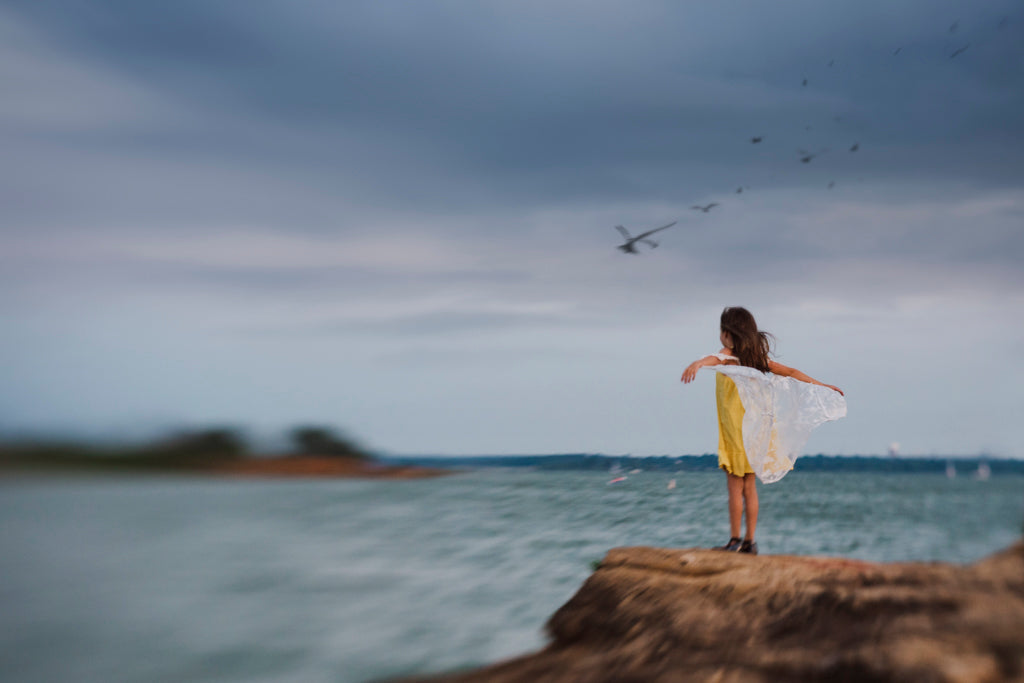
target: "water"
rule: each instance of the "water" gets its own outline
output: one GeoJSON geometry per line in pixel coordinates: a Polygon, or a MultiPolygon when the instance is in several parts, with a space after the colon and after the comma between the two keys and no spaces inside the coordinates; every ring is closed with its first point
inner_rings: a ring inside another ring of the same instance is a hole
{"type": "MultiPolygon", "coordinates": [[[[142,479],[0,479],[0,666],[5,681],[357,681],[479,665],[541,647],[544,621],[575,592],[608,548],[624,545],[707,546],[723,543],[727,535],[724,477],[718,472],[637,474],[612,487],[602,473],[491,470],[418,481],[142,479]]],[[[926,475],[796,473],[761,490],[759,542],[763,552],[837,555],[882,561],[919,560],[972,561],[1011,544],[1021,532],[1024,477],[1004,476],[982,481],[926,475]]]]}

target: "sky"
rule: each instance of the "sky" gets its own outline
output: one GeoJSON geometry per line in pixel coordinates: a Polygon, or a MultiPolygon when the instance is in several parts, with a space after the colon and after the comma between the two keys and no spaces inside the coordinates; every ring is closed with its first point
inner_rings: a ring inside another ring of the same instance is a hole
{"type": "Polygon", "coordinates": [[[691,360],[719,351],[718,318],[724,306],[746,306],[777,340],[776,359],[846,391],[849,416],[813,432],[808,453],[1024,456],[1016,428],[1024,376],[1024,8],[1018,1],[697,2],[236,1],[6,0],[0,14],[0,434],[70,434],[127,440],[177,429],[229,425],[268,445],[297,424],[328,425],[378,453],[459,455],[587,452],[642,455],[708,454],[717,448],[713,372],[684,387],[678,379],[691,360]],[[675,221],[635,254],[622,253],[618,224],[635,234],[675,221]]]}

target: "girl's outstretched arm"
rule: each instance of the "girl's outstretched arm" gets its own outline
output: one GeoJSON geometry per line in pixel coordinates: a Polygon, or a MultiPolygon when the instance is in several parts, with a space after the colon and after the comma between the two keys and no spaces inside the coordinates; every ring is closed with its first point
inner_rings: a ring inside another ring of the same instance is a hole
{"type": "MultiPolygon", "coordinates": [[[[693,381],[699,369],[703,367],[718,365],[727,363],[729,361],[724,361],[714,355],[710,355],[692,362],[684,371],[681,380],[684,383],[689,383],[693,381]]],[[[731,355],[731,350],[723,348],[719,354],[731,355]]]]}
{"type": "Polygon", "coordinates": [[[772,373],[789,377],[801,381],[826,387],[838,392],[842,395],[845,395],[843,391],[835,386],[826,384],[817,380],[794,368],[783,365],[775,361],[769,361],[769,368],[772,373]]]}

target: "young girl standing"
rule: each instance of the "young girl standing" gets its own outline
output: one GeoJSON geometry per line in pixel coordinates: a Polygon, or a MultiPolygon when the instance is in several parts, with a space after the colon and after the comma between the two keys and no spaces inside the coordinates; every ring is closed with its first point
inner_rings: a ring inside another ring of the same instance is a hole
{"type": "Polygon", "coordinates": [[[743,307],[727,307],[722,311],[720,327],[721,352],[693,361],[683,372],[682,381],[689,384],[703,366],[716,370],[716,394],[719,430],[719,467],[726,471],[729,505],[730,541],[719,549],[757,554],[758,548],[754,539],[759,508],[755,476],[767,484],[776,481],[790,471],[812,428],[825,421],[838,419],[847,413],[842,390],[770,359],[771,334],[759,330],[752,314],[743,307]],[[745,511],[746,535],[740,538],[741,522],[745,511]]]}

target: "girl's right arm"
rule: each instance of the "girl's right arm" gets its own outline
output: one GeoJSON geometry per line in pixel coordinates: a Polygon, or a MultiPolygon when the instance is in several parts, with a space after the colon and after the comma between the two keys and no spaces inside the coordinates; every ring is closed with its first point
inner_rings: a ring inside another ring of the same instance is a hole
{"type": "MultiPolygon", "coordinates": [[[[715,355],[709,355],[695,361],[686,368],[683,373],[681,379],[682,383],[689,383],[693,381],[698,371],[703,367],[713,366],[726,363],[727,361],[722,360],[715,355]]],[[[730,350],[723,348],[720,354],[731,355],[730,350]]]]}

